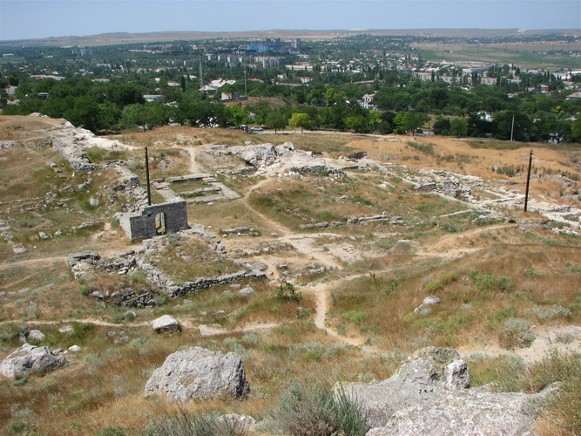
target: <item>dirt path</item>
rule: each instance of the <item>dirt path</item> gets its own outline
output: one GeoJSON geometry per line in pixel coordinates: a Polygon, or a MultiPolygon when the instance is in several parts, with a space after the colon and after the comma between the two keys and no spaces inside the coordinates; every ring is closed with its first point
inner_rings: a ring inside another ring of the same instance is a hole
{"type": "Polygon", "coordinates": [[[474,359],[480,357],[486,357],[511,356],[519,358],[527,365],[540,361],[550,353],[555,351],[561,354],[570,353],[581,353],[581,327],[573,325],[565,325],[563,326],[541,326],[536,329],[536,338],[529,348],[523,348],[512,350],[504,349],[496,345],[488,345],[481,347],[462,347],[458,349],[460,354],[463,359],[474,359]]]}
{"type": "Polygon", "coordinates": [[[435,242],[430,244],[425,244],[424,249],[417,252],[417,256],[432,257],[443,257],[449,259],[453,259],[461,256],[467,253],[474,252],[480,250],[482,246],[467,247],[466,243],[472,239],[489,232],[499,230],[516,227],[516,224],[501,224],[477,228],[461,233],[446,235],[435,242]]]}
{"type": "Polygon", "coordinates": [[[17,267],[29,267],[50,262],[56,263],[57,262],[66,262],[67,256],[51,256],[39,258],[29,259],[11,262],[0,263],[0,271],[5,270],[11,269],[17,267]]]}

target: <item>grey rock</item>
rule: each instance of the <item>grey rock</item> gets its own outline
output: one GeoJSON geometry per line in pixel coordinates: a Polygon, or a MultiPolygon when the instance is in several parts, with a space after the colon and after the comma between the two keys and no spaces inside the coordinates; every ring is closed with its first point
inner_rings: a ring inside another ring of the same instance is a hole
{"type": "Polygon", "coordinates": [[[428,296],[424,298],[422,304],[425,305],[433,305],[438,303],[441,301],[439,297],[435,296],[428,296]]]}
{"type": "Polygon", "coordinates": [[[244,295],[251,295],[255,293],[256,292],[252,287],[248,286],[238,291],[239,294],[244,295]]]}
{"type": "Polygon", "coordinates": [[[177,320],[173,317],[169,315],[164,315],[152,321],[152,326],[155,331],[159,333],[165,331],[180,331],[180,326],[177,320]]]}
{"type": "Polygon", "coordinates": [[[38,232],[39,239],[44,240],[49,239],[49,236],[43,231],[39,231],[41,232],[38,232]]]}
{"type": "Polygon", "coordinates": [[[5,359],[0,364],[0,374],[5,377],[12,378],[26,377],[31,374],[43,374],[53,370],[65,364],[66,360],[64,356],[57,356],[47,347],[39,347],[28,344],[23,344],[20,348],[14,351],[5,359]]]}
{"type": "Polygon", "coordinates": [[[43,332],[39,330],[32,330],[28,332],[27,337],[28,340],[40,341],[44,341],[45,340],[45,336],[43,332]]]}
{"type": "Polygon", "coordinates": [[[104,295],[102,291],[96,290],[98,291],[95,291],[91,292],[90,296],[97,299],[101,299],[100,300],[104,298],[104,295]]]}
{"type": "Polygon", "coordinates": [[[366,435],[371,436],[400,435],[419,435],[496,434],[513,435],[532,434],[536,417],[540,414],[545,400],[558,389],[553,386],[538,394],[510,393],[496,393],[483,388],[468,389],[470,381],[467,365],[453,349],[429,347],[418,351],[402,365],[392,377],[384,381],[368,384],[357,383],[343,386],[347,394],[356,398],[368,413],[368,423],[372,428],[366,435]]]}
{"type": "Polygon", "coordinates": [[[65,326],[58,329],[59,333],[64,334],[71,334],[74,332],[74,328],[71,326],[65,326]]]}
{"type": "Polygon", "coordinates": [[[81,351],[81,347],[77,345],[73,345],[68,348],[68,350],[69,352],[76,353],[81,351]]]}
{"type": "Polygon", "coordinates": [[[27,250],[24,246],[20,245],[15,245],[11,247],[13,248],[12,249],[14,253],[15,254],[22,254],[26,252],[27,250]]]}
{"type": "Polygon", "coordinates": [[[422,304],[417,307],[413,312],[418,313],[423,316],[427,316],[431,314],[432,310],[430,306],[437,304],[440,302],[440,298],[436,296],[429,296],[424,298],[422,304]]]}
{"type": "Polygon", "coordinates": [[[229,414],[218,417],[218,420],[226,424],[228,429],[234,429],[236,434],[246,434],[253,431],[256,425],[256,420],[252,417],[247,415],[229,414]]]}
{"type": "Polygon", "coordinates": [[[229,395],[237,398],[245,396],[249,391],[249,386],[246,380],[244,367],[239,356],[231,352],[226,354],[198,347],[193,347],[187,350],[175,352],[167,357],[163,365],[155,370],[145,386],[145,397],[157,394],[163,394],[169,401],[184,402],[194,398],[209,398],[224,395],[229,395]]]}

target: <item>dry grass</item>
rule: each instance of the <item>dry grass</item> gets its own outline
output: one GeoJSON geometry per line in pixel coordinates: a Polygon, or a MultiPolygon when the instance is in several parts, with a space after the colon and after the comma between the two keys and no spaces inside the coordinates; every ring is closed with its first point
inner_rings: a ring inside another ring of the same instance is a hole
{"type": "Polygon", "coordinates": [[[181,283],[201,277],[212,277],[235,272],[245,269],[240,265],[233,262],[210,246],[208,241],[203,240],[195,236],[184,236],[177,234],[169,236],[159,241],[159,252],[148,256],[148,260],[179,283],[181,283]]]}
{"type": "MultiPolygon", "coordinates": [[[[472,224],[473,214],[439,217],[466,208],[462,204],[414,191],[402,183],[394,166],[392,175],[351,171],[348,179],[336,181],[319,175],[281,181],[242,176],[220,176],[220,180],[246,197],[231,202],[188,206],[190,224],[201,223],[218,234],[220,228],[247,226],[257,229],[259,236],[234,236],[223,239],[230,252],[257,250],[293,236],[298,246],[244,259],[265,262],[271,265],[288,264],[288,273],[297,275],[320,260],[303,251],[309,246],[331,259],[338,246],[357,253],[355,263],[336,261],[341,270],[297,277],[294,284],[334,280],[326,323],[344,336],[358,338],[386,353],[371,355],[319,330],[313,322],[317,303],[314,295],[304,292],[299,302],[277,298],[277,281],[241,282],[240,287],[251,285],[257,292],[247,296],[239,295],[237,286],[218,286],[169,301],[154,309],[138,310],[134,323],[124,317],[125,308],[105,307],[82,292],[92,288],[111,292],[123,287],[147,287],[139,278],[104,275],[75,284],[64,261],[68,253],[87,250],[114,252],[139,247],[129,245],[117,229],[108,227],[116,206],[86,208],[91,195],[104,200],[114,176],[105,171],[92,173],[93,183],[86,193],[69,192],[68,207],[27,210],[55,186],[76,185],[87,179],[72,172],[47,146],[44,134],[33,131],[53,122],[42,119],[0,117],[0,138],[23,139],[24,147],[0,154],[0,181],[16,180],[18,190],[2,183],[0,217],[9,218],[15,237],[30,249],[17,257],[0,239],[0,291],[29,290],[0,297],[2,308],[0,330],[0,358],[18,346],[18,330],[30,321],[94,318],[95,323],[73,323],[76,332],[70,337],[57,332],[62,323],[40,324],[50,346],[63,348],[78,343],[83,352],[70,355],[70,366],[42,377],[30,377],[25,384],[0,380],[0,431],[52,434],[93,434],[102,429],[120,427],[130,434],[142,434],[150,418],[172,417],[182,409],[196,415],[209,412],[249,414],[259,419],[267,415],[285,387],[293,381],[368,381],[388,378],[408,352],[426,345],[481,347],[485,344],[497,344],[506,319],[519,318],[541,327],[581,322],[581,297],[578,286],[581,268],[579,238],[554,234],[542,226],[543,216],[513,213],[528,229],[507,225],[479,226],[472,224]],[[142,390],[151,371],[170,353],[192,344],[240,354],[244,362],[252,392],[246,400],[220,399],[190,402],[178,408],[158,398],[143,399],[142,390]],[[402,216],[405,225],[374,223],[315,231],[298,231],[299,224],[383,213],[402,216]],[[174,314],[185,326],[181,334],[158,336],[143,324],[165,313],[174,314]],[[41,241],[37,231],[66,229],[92,219],[94,227],[41,241]],[[218,324],[231,333],[203,339],[196,326],[218,324]],[[442,301],[421,314],[413,312],[427,295],[437,295],[442,301]],[[275,323],[279,326],[268,331],[237,333],[231,331],[262,323],[275,323]],[[61,165],[66,179],[58,177],[44,163],[50,159],[61,165]],[[15,205],[19,192],[26,192],[31,202],[15,205]],[[410,251],[395,244],[404,238],[412,241],[410,251]],[[98,321],[116,322],[116,327],[99,327],[98,321]],[[127,342],[115,345],[114,338],[127,335],[127,342]]],[[[525,181],[492,171],[493,165],[520,166],[528,156],[528,150],[484,140],[472,147],[466,142],[448,138],[374,137],[311,134],[250,136],[238,130],[165,127],[149,132],[123,134],[121,141],[150,148],[155,178],[187,173],[191,163],[187,148],[205,144],[243,145],[246,140],[279,143],[290,140],[300,148],[335,156],[360,150],[383,162],[402,162],[411,167],[441,168],[481,176],[488,180],[518,181],[517,190],[525,181]]],[[[180,281],[241,269],[237,264],[222,258],[196,237],[170,235],[156,262],[180,281]]],[[[535,146],[535,161],[545,181],[534,185],[534,194],[565,198],[569,191],[551,178],[553,174],[580,172],[574,161],[580,152],[535,146]]],[[[556,407],[549,410],[541,424],[546,434],[571,433],[576,421],[556,407]]],[[[489,361],[474,369],[482,383],[500,379],[501,362],[489,361]]],[[[123,157],[142,176],[142,151],[119,154],[97,153],[96,160],[123,157]]],[[[514,389],[539,390],[541,377],[525,371],[515,380],[529,380],[514,389]]],[[[240,161],[205,158],[200,163],[208,168],[240,166],[240,161]]],[[[565,364],[549,364],[562,379],[572,380],[565,364]]],[[[575,389],[563,400],[575,406],[575,389]]]]}
{"type": "Polygon", "coordinates": [[[529,245],[509,246],[497,245],[454,262],[441,265],[428,262],[422,266],[416,263],[411,267],[404,267],[391,273],[372,273],[332,290],[333,299],[332,324],[348,335],[363,335],[368,342],[382,348],[395,346],[409,350],[430,344],[459,347],[477,343],[496,343],[504,320],[510,317],[529,319],[533,324],[578,323],[581,317],[577,301],[579,297],[578,274],[569,266],[579,255],[579,247],[553,247],[529,245]],[[424,296],[437,295],[442,302],[432,307],[430,313],[425,315],[414,313],[414,309],[420,305],[424,296]]]}

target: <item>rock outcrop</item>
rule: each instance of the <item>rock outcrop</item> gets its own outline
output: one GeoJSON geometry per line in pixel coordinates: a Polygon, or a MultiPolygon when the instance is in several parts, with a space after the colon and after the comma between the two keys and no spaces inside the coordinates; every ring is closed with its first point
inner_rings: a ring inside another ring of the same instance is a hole
{"type": "Polygon", "coordinates": [[[513,393],[496,393],[483,388],[468,389],[470,381],[467,365],[455,350],[451,349],[430,347],[419,351],[406,361],[392,377],[380,382],[368,384],[357,383],[343,386],[347,394],[357,399],[368,413],[368,422],[372,428],[367,436],[406,435],[412,434],[417,435],[494,434],[517,435],[532,433],[536,418],[541,412],[544,400],[552,393],[556,391],[556,387],[550,387],[537,394],[513,393]]]}
{"type": "Polygon", "coordinates": [[[60,355],[56,355],[47,347],[39,347],[24,343],[21,347],[13,352],[0,363],[0,374],[6,377],[13,378],[21,378],[26,377],[31,374],[43,374],[54,370],[63,365],[67,362],[64,356],[60,355]]]}
{"type": "Polygon", "coordinates": [[[224,395],[232,396],[236,398],[245,396],[249,391],[249,386],[246,380],[244,366],[239,356],[231,352],[226,354],[198,347],[194,347],[187,350],[175,352],[167,357],[163,365],[155,370],[145,386],[145,395],[164,394],[169,401],[184,402],[194,398],[209,398],[224,395]]]}

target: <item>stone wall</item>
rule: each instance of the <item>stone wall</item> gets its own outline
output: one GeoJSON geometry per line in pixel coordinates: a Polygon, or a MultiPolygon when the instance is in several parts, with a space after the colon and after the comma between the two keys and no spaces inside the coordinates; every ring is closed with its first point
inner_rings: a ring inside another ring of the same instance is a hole
{"type": "Polygon", "coordinates": [[[147,239],[157,235],[172,232],[177,232],[188,228],[187,213],[187,205],[185,201],[178,201],[180,202],[165,203],[148,206],[143,208],[140,214],[124,214],[119,217],[119,221],[122,228],[129,236],[132,241],[137,240],[147,239]],[[163,215],[165,223],[165,229],[159,229],[159,215],[163,215]],[[156,224],[156,217],[158,222],[156,224]]]}

